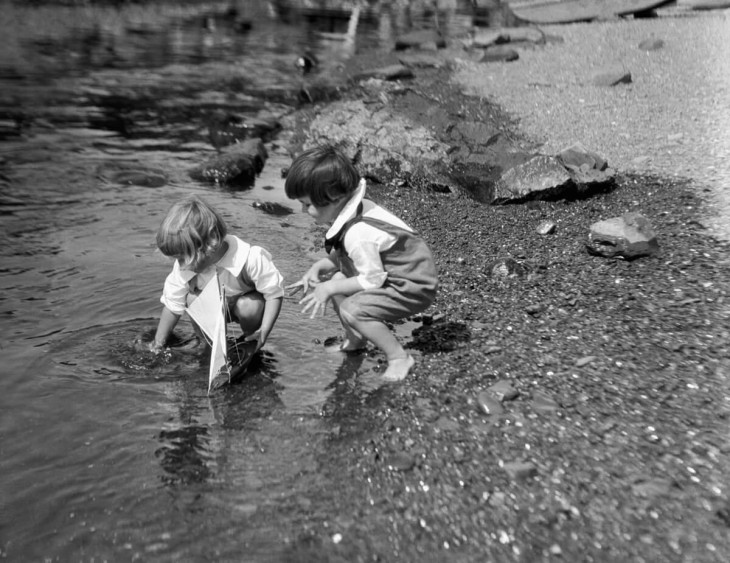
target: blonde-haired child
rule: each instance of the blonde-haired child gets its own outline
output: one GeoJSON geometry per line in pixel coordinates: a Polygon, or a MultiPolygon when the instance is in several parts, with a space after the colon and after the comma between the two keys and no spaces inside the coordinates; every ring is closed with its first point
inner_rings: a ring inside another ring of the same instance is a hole
{"type": "Polygon", "coordinates": [[[175,259],[172,270],[165,280],[161,301],[163,307],[154,339],[149,346],[151,351],[158,352],[163,348],[186,308],[216,274],[227,299],[227,321],[237,321],[245,337],[251,337],[259,330],[257,350],[264,345],[280,313],[284,294],[283,279],[268,251],[258,246],[253,246],[228,233],[226,223],[218,212],[198,196],[190,196],[174,204],[162,222],[156,237],[157,246],[164,255],[175,259]]]}
{"type": "Polygon", "coordinates": [[[400,219],[382,207],[364,197],[366,183],[349,159],[334,147],[322,146],[304,152],[294,160],[287,174],[285,189],[288,198],[300,200],[305,212],[312,216],[317,224],[330,225],[324,245],[329,255],[314,263],[299,281],[286,289],[303,290],[304,313],[310,310],[312,319],[321,309],[322,315],[328,301],[332,301],[345,333],[345,339],[340,349],[347,352],[362,349],[369,340],[385,353],[389,364],[382,378],[396,382],[406,377],[414,362],[387,325],[386,321],[396,321],[423,311],[434,301],[438,285],[436,267],[430,250],[424,240],[400,219]]]}

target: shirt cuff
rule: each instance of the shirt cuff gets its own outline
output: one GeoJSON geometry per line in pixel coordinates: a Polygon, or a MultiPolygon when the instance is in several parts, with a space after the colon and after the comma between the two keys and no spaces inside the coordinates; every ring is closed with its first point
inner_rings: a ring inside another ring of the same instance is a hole
{"type": "Polygon", "coordinates": [[[186,311],[184,306],[181,307],[179,303],[170,301],[163,296],[160,298],[160,302],[172,313],[177,315],[181,315],[186,311]]]}
{"type": "Polygon", "coordinates": [[[376,274],[372,274],[368,276],[364,275],[358,275],[356,278],[358,282],[364,290],[375,289],[383,286],[387,277],[387,272],[383,272],[376,274]]]}

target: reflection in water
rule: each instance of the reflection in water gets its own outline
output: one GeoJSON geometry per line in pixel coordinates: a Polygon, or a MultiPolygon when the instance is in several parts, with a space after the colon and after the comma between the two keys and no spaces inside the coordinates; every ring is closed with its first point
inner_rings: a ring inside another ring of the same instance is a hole
{"type": "Polygon", "coordinates": [[[206,461],[208,441],[208,427],[191,425],[172,430],[162,430],[157,438],[162,442],[169,444],[156,449],[155,454],[165,472],[162,478],[164,483],[170,485],[200,483],[207,480],[211,473],[206,461]]]}

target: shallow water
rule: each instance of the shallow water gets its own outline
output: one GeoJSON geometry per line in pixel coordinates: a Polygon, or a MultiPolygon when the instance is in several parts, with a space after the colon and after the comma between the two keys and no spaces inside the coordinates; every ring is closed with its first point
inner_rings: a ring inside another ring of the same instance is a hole
{"type": "MultiPolygon", "coordinates": [[[[301,315],[296,300],[289,298],[262,357],[240,382],[207,396],[207,357],[197,349],[180,348],[155,361],[131,350],[134,337],[156,326],[162,283],[172,264],[154,248],[154,232],[167,209],[178,198],[195,192],[222,211],[233,234],[269,249],[289,284],[314,260],[312,224],[284,194],[281,173],[290,158],[272,139],[265,169],[250,190],[234,191],[191,181],[187,171],[216,153],[208,139],[206,120],[214,110],[243,116],[284,118],[293,108],[286,95],[272,96],[271,92],[292,90],[301,81],[293,62],[305,47],[315,51],[326,66],[344,64],[354,50],[388,48],[397,23],[363,22],[350,49],[319,39],[307,21],[284,25],[259,14],[250,32],[238,33],[226,19],[165,18],[161,10],[130,7],[133,12],[92,24],[64,8],[48,30],[32,26],[34,11],[4,11],[5,45],[0,63],[0,202],[2,251],[0,314],[3,332],[0,411],[0,556],[13,560],[237,560],[276,561],[285,541],[309,519],[322,519],[327,511],[311,515],[312,500],[328,489],[317,462],[339,424],[333,413],[346,402],[357,404],[379,389],[379,356],[344,357],[325,353],[321,342],[340,331],[333,315],[311,321],[301,315]],[[274,202],[291,208],[294,214],[268,215],[253,203],[274,202]]],[[[184,320],[176,331],[183,337],[192,331],[184,320]]]]}

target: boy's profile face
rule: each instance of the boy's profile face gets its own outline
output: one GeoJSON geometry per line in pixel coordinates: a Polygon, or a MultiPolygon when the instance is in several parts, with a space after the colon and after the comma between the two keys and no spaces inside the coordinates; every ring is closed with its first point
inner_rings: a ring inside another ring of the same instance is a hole
{"type": "Polygon", "coordinates": [[[314,219],[316,224],[322,225],[331,224],[336,219],[347,200],[347,198],[341,198],[324,206],[316,206],[312,203],[310,198],[305,196],[298,199],[302,205],[302,211],[307,213],[314,219]]]}

